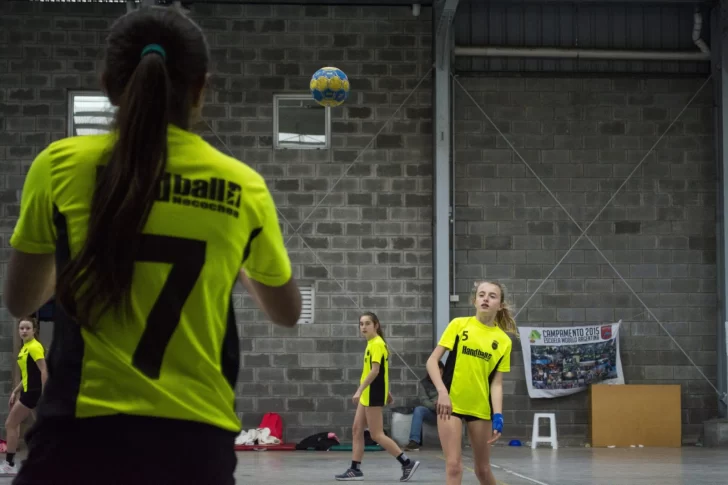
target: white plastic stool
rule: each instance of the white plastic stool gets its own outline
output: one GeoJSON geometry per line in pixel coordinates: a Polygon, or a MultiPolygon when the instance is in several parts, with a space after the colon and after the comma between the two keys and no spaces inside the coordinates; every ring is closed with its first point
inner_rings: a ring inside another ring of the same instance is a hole
{"type": "Polygon", "coordinates": [[[533,421],[532,441],[531,445],[532,449],[537,448],[538,443],[550,443],[554,450],[558,449],[555,413],[535,413],[533,421]],[[549,419],[550,427],[550,436],[546,437],[539,434],[539,419],[549,419]]]}

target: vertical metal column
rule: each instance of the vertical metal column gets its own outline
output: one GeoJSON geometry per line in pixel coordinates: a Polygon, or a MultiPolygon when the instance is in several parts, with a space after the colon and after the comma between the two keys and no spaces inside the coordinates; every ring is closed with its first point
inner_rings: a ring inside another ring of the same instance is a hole
{"type": "Polygon", "coordinates": [[[434,337],[436,344],[450,320],[450,242],[450,191],[451,187],[450,174],[450,146],[451,114],[450,93],[451,89],[450,74],[451,70],[452,34],[451,26],[459,0],[438,1],[434,6],[434,53],[435,76],[433,93],[434,115],[433,131],[434,145],[434,160],[433,183],[434,187],[433,236],[433,275],[434,297],[433,303],[434,337]]]}
{"type": "Polygon", "coordinates": [[[728,49],[725,45],[728,25],[728,0],[723,0],[711,10],[711,33],[712,69],[714,93],[714,134],[718,184],[717,191],[716,229],[717,243],[717,297],[718,301],[717,324],[717,387],[722,397],[719,401],[719,413],[721,417],[727,417],[726,394],[728,390],[728,287],[726,261],[728,254],[728,226],[726,218],[728,214],[728,150],[726,146],[728,134],[728,49]]]}

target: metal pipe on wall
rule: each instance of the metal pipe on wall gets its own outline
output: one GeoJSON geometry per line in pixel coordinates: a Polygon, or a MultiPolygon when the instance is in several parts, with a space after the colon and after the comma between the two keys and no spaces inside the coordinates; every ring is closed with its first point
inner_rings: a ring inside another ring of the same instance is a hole
{"type": "Polygon", "coordinates": [[[712,28],[713,61],[712,65],[714,106],[714,137],[717,178],[716,239],[717,287],[717,304],[716,339],[717,369],[716,382],[720,398],[718,402],[719,417],[728,417],[728,269],[726,265],[728,261],[728,152],[726,145],[728,137],[728,52],[725,48],[724,32],[728,25],[724,17],[728,11],[724,1],[721,5],[715,7],[711,16],[712,28]]]}
{"type": "Polygon", "coordinates": [[[698,47],[701,52],[710,53],[710,50],[706,44],[701,37],[703,18],[698,8],[697,7],[694,16],[694,23],[692,37],[694,44],[698,47]]]}
{"type": "Polygon", "coordinates": [[[612,60],[674,61],[709,61],[711,57],[710,52],[692,51],[663,51],[592,49],[507,47],[481,47],[455,46],[453,53],[456,56],[483,57],[508,57],[531,58],[591,59],[612,60]]]}
{"type": "MultiPolygon", "coordinates": [[[[450,112],[448,87],[450,70],[450,49],[446,45],[447,34],[434,36],[436,40],[435,51],[436,66],[433,93],[434,113],[434,155],[433,182],[434,201],[433,220],[433,324],[434,342],[438,341],[446,327],[449,316],[449,206],[449,161],[450,155],[449,116],[450,112]]],[[[449,31],[446,26],[442,32],[449,31]]]]}
{"type": "Polygon", "coordinates": [[[454,127],[455,121],[455,97],[454,82],[451,77],[449,82],[451,110],[450,125],[450,136],[451,142],[450,146],[451,162],[451,178],[450,182],[451,198],[451,217],[450,221],[451,237],[450,257],[451,261],[451,272],[452,278],[449,299],[450,303],[455,303],[454,298],[456,294],[456,266],[455,251],[456,229],[455,225],[456,221],[455,208],[455,178],[456,174],[455,157],[455,131],[454,127]]]}
{"type": "Polygon", "coordinates": [[[438,342],[450,319],[450,205],[451,117],[450,99],[451,95],[451,60],[453,36],[451,26],[459,0],[446,0],[435,5],[433,29],[435,69],[433,95],[433,133],[434,155],[433,186],[434,197],[433,222],[433,333],[434,343],[438,342]]]}

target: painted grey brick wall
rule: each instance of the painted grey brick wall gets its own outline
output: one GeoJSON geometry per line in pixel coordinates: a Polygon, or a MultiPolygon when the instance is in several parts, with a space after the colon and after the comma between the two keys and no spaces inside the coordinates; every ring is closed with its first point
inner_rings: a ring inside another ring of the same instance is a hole
{"type": "MultiPolygon", "coordinates": [[[[220,17],[200,21],[210,34],[214,51],[227,55],[230,25],[221,18],[244,16],[243,28],[256,33],[243,34],[243,51],[255,59],[244,64],[244,78],[228,60],[223,64],[237,76],[217,76],[217,100],[208,106],[207,115],[240,158],[252,164],[270,181],[273,194],[285,218],[296,228],[307,218],[300,232],[309,248],[296,236],[288,244],[298,282],[316,285],[316,323],[286,330],[263,323],[242,325],[243,367],[241,371],[240,408],[252,411],[243,415],[244,426],[255,426],[265,411],[281,413],[291,441],[328,428],[349,438],[354,406],[349,399],[359,380],[364,343],[357,333],[360,309],[375,311],[383,321],[388,341],[413,367],[423,371],[432,336],[431,314],[431,95],[429,78],[338,184],[334,185],[429,68],[431,25],[427,17],[414,18],[408,8],[379,10],[358,8],[235,6],[209,12],[220,17]],[[272,151],[272,95],[276,92],[307,91],[310,75],[321,66],[334,64],[350,76],[353,92],[345,107],[332,110],[333,149],[329,151],[272,151]],[[229,122],[241,118],[244,137],[239,136],[241,124],[229,122]],[[333,189],[309,218],[312,209],[333,189]]],[[[392,392],[401,399],[416,395],[416,382],[396,356],[391,361],[392,392]]],[[[242,321],[260,323],[263,319],[246,298],[239,313],[242,321]]],[[[286,240],[295,230],[284,222],[286,240]]]]}
{"type": "MultiPolygon", "coordinates": [[[[710,380],[716,378],[715,171],[712,137],[712,95],[709,83],[587,233],[710,380]]],[[[581,226],[586,228],[705,79],[547,78],[463,78],[461,82],[581,226]]],[[[505,281],[518,311],[581,233],[461,89],[456,87],[455,147],[456,227],[455,275],[458,294],[467,295],[474,279],[484,277],[505,281]]],[[[700,432],[704,420],[716,414],[716,395],[586,239],[582,239],[520,314],[517,322],[524,326],[566,326],[622,320],[621,353],[627,382],[681,384],[684,440],[694,440],[700,432]]],[[[561,436],[584,441],[588,432],[587,393],[551,400],[532,400],[527,396],[520,345],[516,347],[504,405],[509,434],[529,438],[533,411],[555,410],[561,436]]],[[[466,314],[471,309],[461,302],[452,315],[466,314]]]]}
{"type": "MultiPolygon", "coordinates": [[[[334,431],[342,438],[350,437],[353,408],[350,399],[359,380],[364,343],[358,336],[359,308],[375,311],[383,321],[389,344],[422,374],[432,340],[431,161],[431,83],[429,77],[338,185],[334,185],[430,67],[431,24],[429,8],[414,18],[410,8],[362,8],[238,5],[195,5],[190,15],[206,30],[214,59],[212,86],[204,116],[234,155],[257,169],[267,178],[275,199],[286,218],[297,227],[330,188],[334,189],[300,231],[315,255],[295,236],[289,245],[296,278],[316,286],[316,323],[288,330],[270,326],[241,291],[235,298],[243,352],[238,393],[244,428],[256,427],[265,411],[281,413],[289,442],[322,430],[334,431]],[[327,151],[277,151],[272,148],[272,99],[273,93],[307,92],[310,75],[324,65],[336,65],[350,76],[353,93],[345,106],[332,111],[333,150],[327,151]]],[[[124,6],[3,2],[0,6],[0,165],[3,247],[7,246],[18,212],[17,192],[33,156],[49,142],[66,136],[67,89],[97,89],[100,49],[111,21],[124,12],[124,6]]],[[[416,395],[416,380],[395,356],[390,367],[393,392],[401,405],[416,395]]],[[[9,369],[14,363],[10,324],[0,327],[1,379],[5,393],[9,392],[9,369]]],[[[208,130],[203,136],[224,151],[224,145],[208,130]]],[[[9,314],[3,310],[1,321],[10,322],[9,314]]],[[[286,226],[286,239],[294,232],[286,226]]]]}
{"type": "MultiPolygon", "coordinates": [[[[243,352],[238,402],[245,428],[255,427],[265,411],[282,414],[289,441],[327,428],[349,438],[353,407],[349,400],[358,378],[362,343],[356,336],[359,307],[376,311],[384,321],[389,342],[420,373],[432,346],[431,155],[431,83],[429,78],[301,229],[315,256],[295,236],[289,244],[297,278],[317,286],[316,323],[288,331],[268,325],[241,291],[236,300],[243,352]]],[[[409,9],[336,8],[283,6],[195,6],[192,15],[207,31],[215,64],[205,117],[235,155],[263,172],[285,217],[297,227],[400,104],[431,64],[429,9],[415,19],[409,9]],[[352,99],[333,113],[334,148],[329,152],[272,150],[272,93],[306,90],[310,74],[319,66],[332,64],[344,69],[352,79],[352,99]]],[[[715,379],[715,263],[713,163],[709,85],[588,233],[707,375],[715,379]]],[[[591,220],[697,88],[699,82],[681,79],[462,79],[468,89],[580,223],[591,220]]],[[[577,236],[573,225],[467,98],[456,93],[456,291],[465,297],[474,278],[487,277],[505,280],[519,309],[577,236]]],[[[17,194],[31,160],[48,142],[66,136],[67,89],[98,89],[98,59],[106,28],[124,10],[121,6],[0,2],[0,237],[5,248],[18,214],[17,194]]],[[[518,317],[521,325],[564,325],[625,319],[621,353],[628,382],[680,383],[682,387],[686,441],[698,434],[701,421],[715,413],[714,394],[589,245],[583,240],[518,317]]],[[[586,394],[555,400],[531,400],[527,397],[520,352],[515,352],[505,405],[510,436],[528,438],[533,410],[555,409],[562,436],[582,440],[587,434],[586,394]]],[[[414,403],[415,379],[395,357],[391,366],[395,397],[414,403]]],[[[7,395],[12,365],[12,325],[0,326],[0,380],[7,395]]],[[[451,312],[455,316],[471,311],[463,302],[451,312]]],[[[226,150],[211,132],[205,138],[226,150]]],[[[0,322],[10,323],[7,312],[0,310],[0,322]]]]}

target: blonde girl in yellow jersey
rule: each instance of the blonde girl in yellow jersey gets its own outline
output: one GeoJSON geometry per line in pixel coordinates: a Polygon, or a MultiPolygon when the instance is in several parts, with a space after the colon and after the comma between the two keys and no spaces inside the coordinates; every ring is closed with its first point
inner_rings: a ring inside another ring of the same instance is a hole
{"type": "Polygon", "coordinates": [[[475,309],[475,316],[454,318],[449,324],[427,362],[428,373],[438,391],[437,411],[438,417],[438,431],[446,462],[446,485],[460,485],[462,480],[461,441],[463,421],[467,427],[475,462],[475,473],[481,485],[497,485],[490,466],[490,446],[500,437],[503,430],[503,374],[510,371],[511,339],[506,332],[516,333],[516,326],[505,300],[504,286],[496,282],[476,282],[471,299],[475,309]],[[446,351],[450,351],[441,377],[438,364],[446,351]]]}
{"type": "Polygon", "coordinates": [[[373,312],[365,312],[360,316],[359,323],[360,332],[367,341],[360,384],[352,398],[352,400],[357,407],[352,430],[352,464],[344,473],[335,476],[336,481],[361,481],[365,478],[360,468],[364,452],[364,431],[368,427],[373,440],[383,447],[389,453],[398,460],[402,467],[401,483],[410,481],[421,462],[409,459],[393,440],[384,433],[382,409],[385,404],[391,404],[393,399],[389,389],[389,352],[378,317],[373,312]]]}

